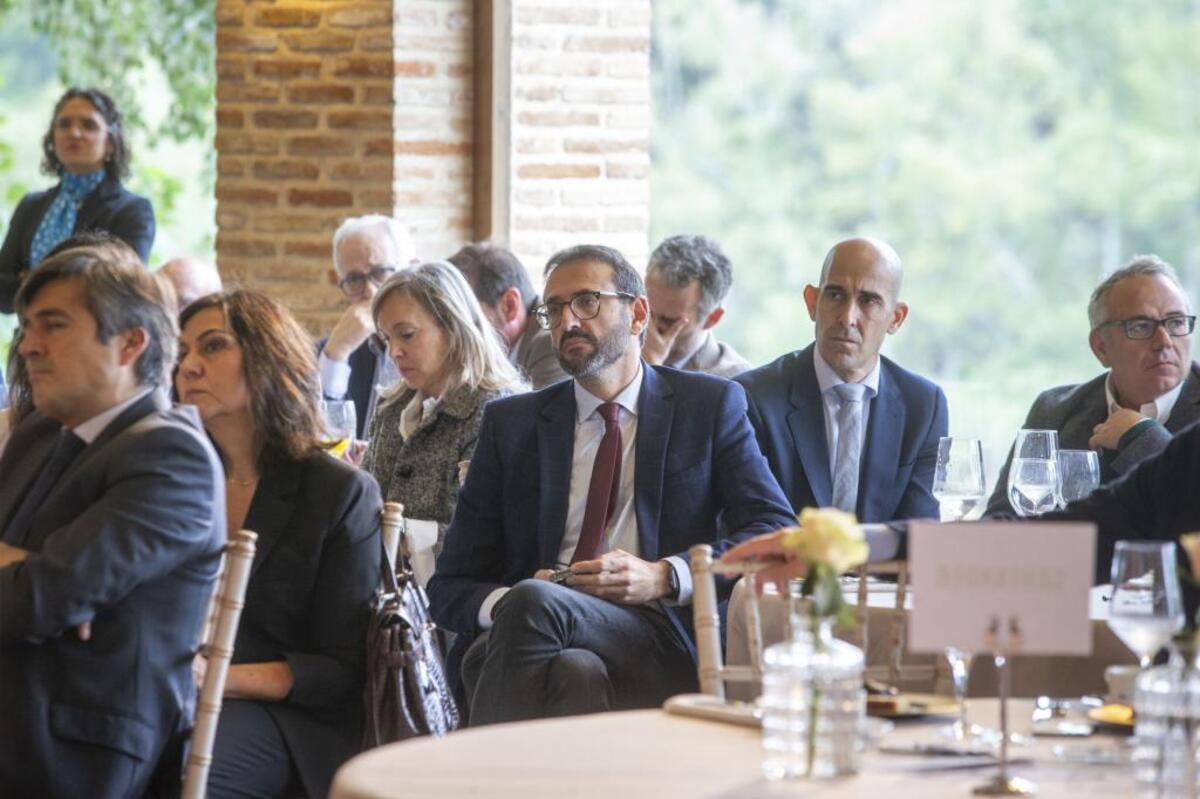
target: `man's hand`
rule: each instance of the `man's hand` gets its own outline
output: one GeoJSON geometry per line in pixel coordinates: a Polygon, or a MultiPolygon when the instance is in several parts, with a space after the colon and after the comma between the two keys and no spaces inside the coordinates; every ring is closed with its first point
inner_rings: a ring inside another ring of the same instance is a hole
{"type": "Polygon", "coordinates": [[[1115,450],[1119,449],[1119,441],[1126,432],[1135,425],[1148,418],[1137,412],[1126,408],[1122,408],[1115,411],[1103,422],[1094,427],[1093,434],[1088,443],[1089,447],[1094,449],[1101,448],[1115,450]]]}
{"type": "Polygon", "coordinates": [[[28,550],[2,543],[0,543],[0,568],[18,562],[23,561],[29,554],[28,550]]]}
{"type": "Polygon", "coordinates": [[[642,357],[649,363],[653,365],[661,365],[669,355],[676,339],[679,334],[688,324],[690,320],[686,317],[680,317],[664,332],[660,332],[657,325],[652,322],[646,327],[646,337],[642,350],[642,357]]]}
{"type": "Polygon", "coordinates": [[[79,640],[83,642],[90,640],[92,628],[91,625],[91,620],[84,622],[77,626],[76,631],[79,640]]]}
{"type": "Polygon", "coordinates": [[[802,578],[807,574],[807,564],[783,546],[784,532],[780,531],[754,537],[735,546],[726,552],[714,565],[714,570],[719,571],[722,564],[742,564],[752,560],[763,564],[763,568],[757,571],[756,590],[760,596],[764,585],[772,581],[783,595],[787,595],[787,584],[791,579],[802,578]]]}
{"type": "Polygon", "coordinates": [[[566,584],[583,592],[618,603],[631,605],[644,604],[667,596],[670,592],[669,570],[672,566],[666,561],[648,562],[619,549],[607,553],[596,559],[576,562],[570,566],[574,576],[568,578],[566,584]]]}
{"type": "Polygon", "coordinates": [[[362,345],[374,330],[374,321],[371,314],[370,301],[362,300],[349,305],[336,323],[327,340],[324,350],[325,356],[334,362],[346,362],[351,354],[362,345]]]}
{"type": "Polygon", "coordinates": [[[208,659],[204,654],[198,653],[193,657],[192,670],[195,684],[198,689],[202,689],[207,669],[208,659]]]}

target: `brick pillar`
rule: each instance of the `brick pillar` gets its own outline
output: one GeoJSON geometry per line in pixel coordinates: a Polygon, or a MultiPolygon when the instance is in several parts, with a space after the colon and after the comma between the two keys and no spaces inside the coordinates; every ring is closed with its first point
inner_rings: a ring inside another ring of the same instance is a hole
{"type": "Polygon", "coordinates": [[[512,171],[510,243],[531,270],[538,273],[548,256],[561,247],[586,241],[616,246],[640,270],[648,256],[650,89],[649,76],[650,0],[582,0],[568,4],[550,3],[545,0],[512,0],[512,171]]]}

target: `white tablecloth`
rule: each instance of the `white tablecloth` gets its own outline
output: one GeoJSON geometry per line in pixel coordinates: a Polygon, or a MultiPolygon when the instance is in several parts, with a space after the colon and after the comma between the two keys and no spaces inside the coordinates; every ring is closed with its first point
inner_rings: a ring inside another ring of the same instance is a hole
{"type": "MultiPolygon", "coordinates": [[[[645,797],[861,797],[865,799],[968,799],[971,789],[995,773],[994,768],[927,771],[933,764],[949,765],[954,759],[867,753],[861,775],[834,781],[771,783],[761,777],[761,736],[758,730],[669,715],[657,709],[528,722],[461,731],[441,739],[423,739],[382,747],[354,758],[338,772],[330,795],[336,799],[381,799],[385,797],[494,797],[574,799],[641,799],[645,797]]],[[[1116,745],[1108,736],[1079,740],[1037,739],[1033,748],[1019,752],[1034,762],[1013,767],[1013,773],[1038,782],[1041,797],[1086,796],[1090,799],[1133,796],[1134,789],[1130,767],[1069,765],[1053,758],[1052,747],[1059,742],[1069,747],[1116,745]]],[[[893,744],[928,736],[944,718],[900,725],[888,740],[893,744]]],[[[972,720],[994,727],[997,715],[996,700],[972,700],[972,720]]],[[[1014,731],[1028,731],[1032,703],[1018,700],[1009,706],[1014,731]]]]}

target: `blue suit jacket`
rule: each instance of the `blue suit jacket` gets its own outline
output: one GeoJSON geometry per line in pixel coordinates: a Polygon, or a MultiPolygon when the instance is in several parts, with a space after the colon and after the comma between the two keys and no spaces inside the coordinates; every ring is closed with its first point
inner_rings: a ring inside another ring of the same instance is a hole
{"type": "MultiPolygon", "coordinates": [[[[938,505],[931,492],[939,438],[948,434],[948,412],[944,394],[936,385],[882,357],[879,390],[871,405],[859,483],[857,515],[861,522],[879,522],[912,518],[938,518],[938,505]]],[[[809,346],[735,378],[745,387],[749,403],[749,416],[771,469],[795,510],[832,504],[832,484],[823,403],[813,361],[814,347],[809,346]]]]}
{"type": "MultiPolygon", "coordinates": [[[[540,391],[499,399],[485,407],[479,439],[428,591],[436,623],[470,637],[478,632],[478,612],[484,600],[493,590],[532,577],[538,568],[554,568],[565,530],[576,421],[574,381],[563,381],[540,391]]],[[[710,542],[718,552],[734,543],[720,538],[718,516],[738,540],[792,523],[791,512],[760,451],[747,418],[743,389],[725,379],[646,365],[639,401],[635,472],[635,505],[641,558],[651,561],[676,554],[685,558],[690,545],[710,542]]],[[[677,607],[667,609],[684,642],[690,647],[690,620],[677,607]]]]}

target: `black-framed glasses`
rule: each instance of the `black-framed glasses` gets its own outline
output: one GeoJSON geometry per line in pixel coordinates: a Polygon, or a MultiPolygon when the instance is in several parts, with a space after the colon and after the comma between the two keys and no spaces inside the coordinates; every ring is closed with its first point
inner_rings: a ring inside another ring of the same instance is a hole
{"type": "Polygon", "coordinates": [[[1098,325],[1098,328],[1117,326],[1121,326],[1126,337],[1132,340],[1146,340],[1152,338],[1160,324],[1171,337],[1182,337],[1193,333],[1197,316],[1191,315],[1173,315],[1160,319],[1154,319],[1146,317],[1137,317],[1129,319],[1108,321],[1098,325]]]}
{"type": "Polygon", "coordinates": [[[395,266],[376,265],[363,272],[353,272],[340,279],[337,283],[338,288],[348,297],[356,296],[364,290],[368,281],[378,287],[397,271],[395,266]]]}
{"type": "Polygon", "coordinates": [[[636,300],[636,296],[625,292],[609,291],[586,291],[575,295],[569,302],[565,302],[553,300],[542,304],[533,311],[540,328],[548,330],[557,327],[561,320],[564,306],[569,306],[577,320],[588,320],[598,316],[601,306],[601,300],[606,297],[631,300],[636,300]]]}

